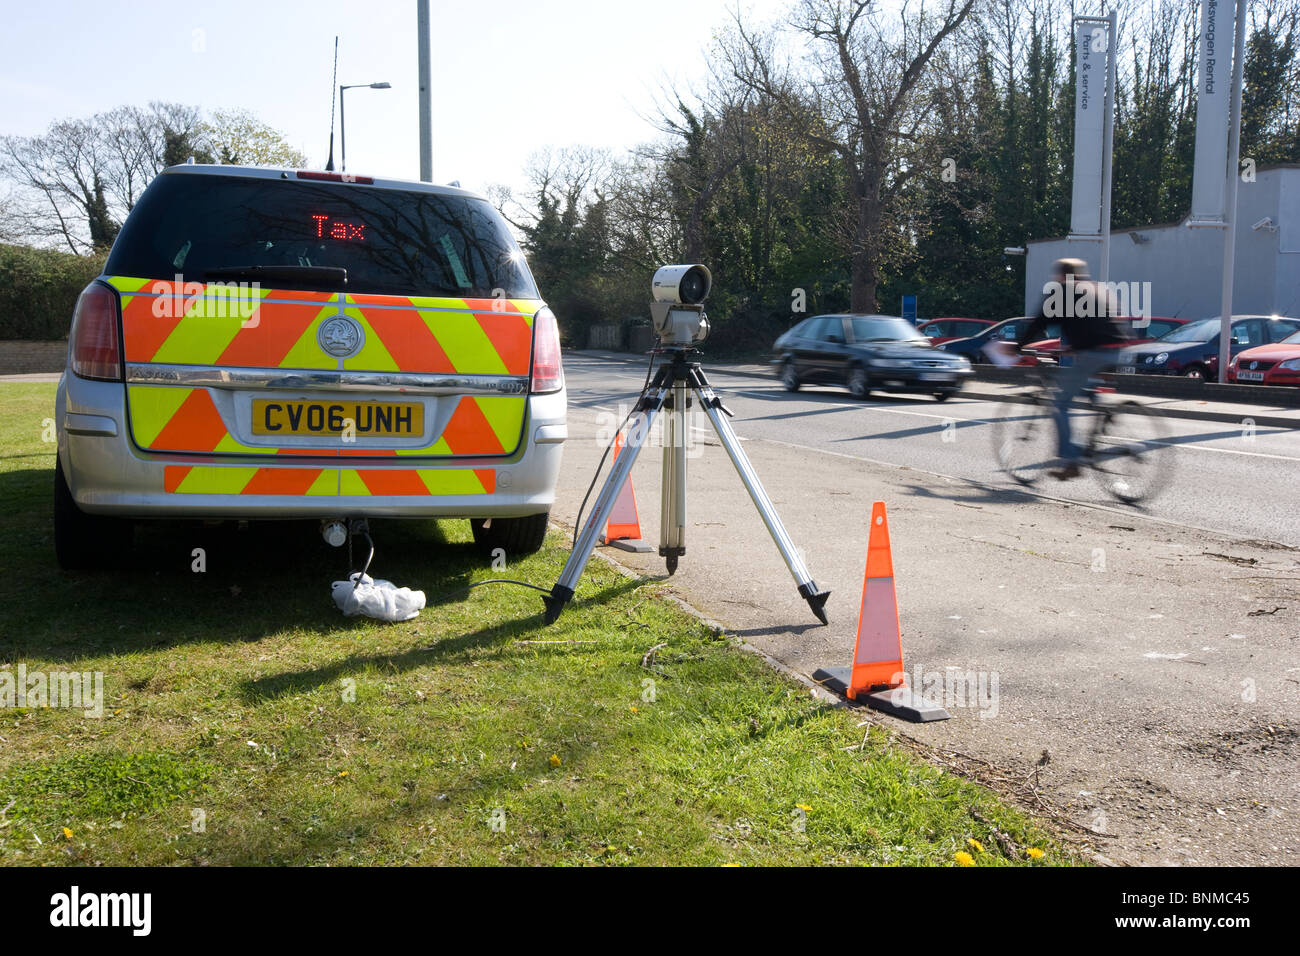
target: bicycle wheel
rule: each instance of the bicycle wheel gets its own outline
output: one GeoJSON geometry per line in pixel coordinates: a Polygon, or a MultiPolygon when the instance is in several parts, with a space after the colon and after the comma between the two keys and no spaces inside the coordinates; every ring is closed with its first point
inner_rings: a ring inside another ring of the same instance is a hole
{"type": "Polygon", "coordinates": [[[1031,403],[1006,402],[1000,408],[992,429],[995,457],[1002,470],[1015,481],[1026,486],[1033,485],[1054,461],[1057,439],[1050,406],[1043,398],[1037,398],[1031,403]]]}
{"type": "Polygon", "coordinates": [[[1099,420],[1091,451],[1093,473],[1107,492],[1125,503],[1133,504],[1151,500],[1167,486],[1172,472],[1172,458],[1166,445],[1168,432],[1161,417],[1145,406],[1130,400],[1106,408],[1099,420]]]}

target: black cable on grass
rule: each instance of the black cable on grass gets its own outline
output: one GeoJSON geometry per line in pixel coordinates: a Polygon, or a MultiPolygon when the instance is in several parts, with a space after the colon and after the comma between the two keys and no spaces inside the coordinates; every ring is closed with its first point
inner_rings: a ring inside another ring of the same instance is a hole
{"type": "Polygon", "coordinates": [[[489,579],[474,583],[464,588],[438,596],[428,604],[437,604],[456,596],[467,593],[480,586],[491,584],[511,584],[536,590],[549,595],[551,593],[551,589],[520,581],[509,579],[489,579]]]}
{"type": "MultiPolygon", "coordinates": [[[[582,501],[575,524],[574,536],[570,554],[576,546],[577,537],[582,527],[582,517],[591,493],[602,470],[616,439],[637,409],[639,402],[638,398],[617,429],[607,445],[582,501]]],[[[651,351],[646,376],[639,398],[644,396],[649,386],[654,365],[655,352],[651,351]]]]}

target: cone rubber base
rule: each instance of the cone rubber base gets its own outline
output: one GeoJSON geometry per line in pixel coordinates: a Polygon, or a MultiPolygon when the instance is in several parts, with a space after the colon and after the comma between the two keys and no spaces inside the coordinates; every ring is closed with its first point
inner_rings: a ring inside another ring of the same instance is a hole
{"type": "MultiPolygon", "coordinates": [[[[902,687],[859,695],[855,700],[870,707],[911,722],[926,722],[950,719],[950,715],[944,708],[931,704],[908,688],[902,687]]],[[[851,674],[851,666],[818,668],[813,674],[813,679],[829,690],[846,697],[851,674]]]]}
{"type": "Polygon", "coordinates": [[[649,553],[655,550],[652,546],[648,544],[640,538],[632,539],[624,539],[624,538],[609,540],[602,538],[602,543],[606,546],[629,552],[638,553],[649,553]]]}

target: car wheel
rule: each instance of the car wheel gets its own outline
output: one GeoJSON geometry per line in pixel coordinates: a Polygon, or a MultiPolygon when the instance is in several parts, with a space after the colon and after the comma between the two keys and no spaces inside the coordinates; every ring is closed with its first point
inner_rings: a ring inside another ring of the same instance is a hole
{"type": "Polygon", "coordinates": [[[782,364],[781,376],[781,380],[786,390],[793,392],[798,391],[801,384],[793,361],[788,359],[782,364]]]}
{"type": "Polygon", "coordinates": [[[950,398],[952,393],[945,391],[939,391],[934,393],[934,398],[939,402],[943,402],[950,398]]]}
{"type": "Polygon", "coordinates": [[[512,518],[471,519],[470,523],[475,544],[480,551],[490,556],[498,549],[503,550],[508,559],[538,552],[544,543],[549,521],[549,511],[538,514],[512,518]]]}
{"type": "Polygon", "coordinates": [[[54,491],[54,533],[56,557],[60,567],[66,570],[87,570],[120,565],[123,553],[132,545],[133,526],[131,522],[121,519],[89,514],[78,507],[66,481],[60,457],[56,456],[54,491]]]}
{"type": "Polygon", "coordinates": [[[1183,375],[1185,378],[1195,380],[1204,380],[1206,376],[1206,370],[1204,366],[1200,365],[1193,365],[1184,370],[1183,375]]]}
{"type": "Polygon", "coordinates": [[[856,366],[849,370],[846,382],[847,387],[850,393],[854,398],[861,399],[867,398],[871,392],[870,380],[868,374],[864,368],[856,366]]]}

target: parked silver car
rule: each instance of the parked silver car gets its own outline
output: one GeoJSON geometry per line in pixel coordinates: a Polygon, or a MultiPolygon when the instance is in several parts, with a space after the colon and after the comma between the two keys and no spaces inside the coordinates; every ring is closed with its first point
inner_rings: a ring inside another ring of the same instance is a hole
{"type": "Polygon", "coordinates": [[[478,543],[519,553],[540,548],[552,504],[566,430],[566,400],[558,331],[502,218],[484,199],[459,189],[333,173],[189,165],[168,169],[150,185],[124,224],[101,275],[83,291],[73,318],[67,367],[57,392],[58,463],[55,492],[55,540],[62,566],[81,567],[113,560],[126,541],[134,518],[470,517],[478,543]]]}

